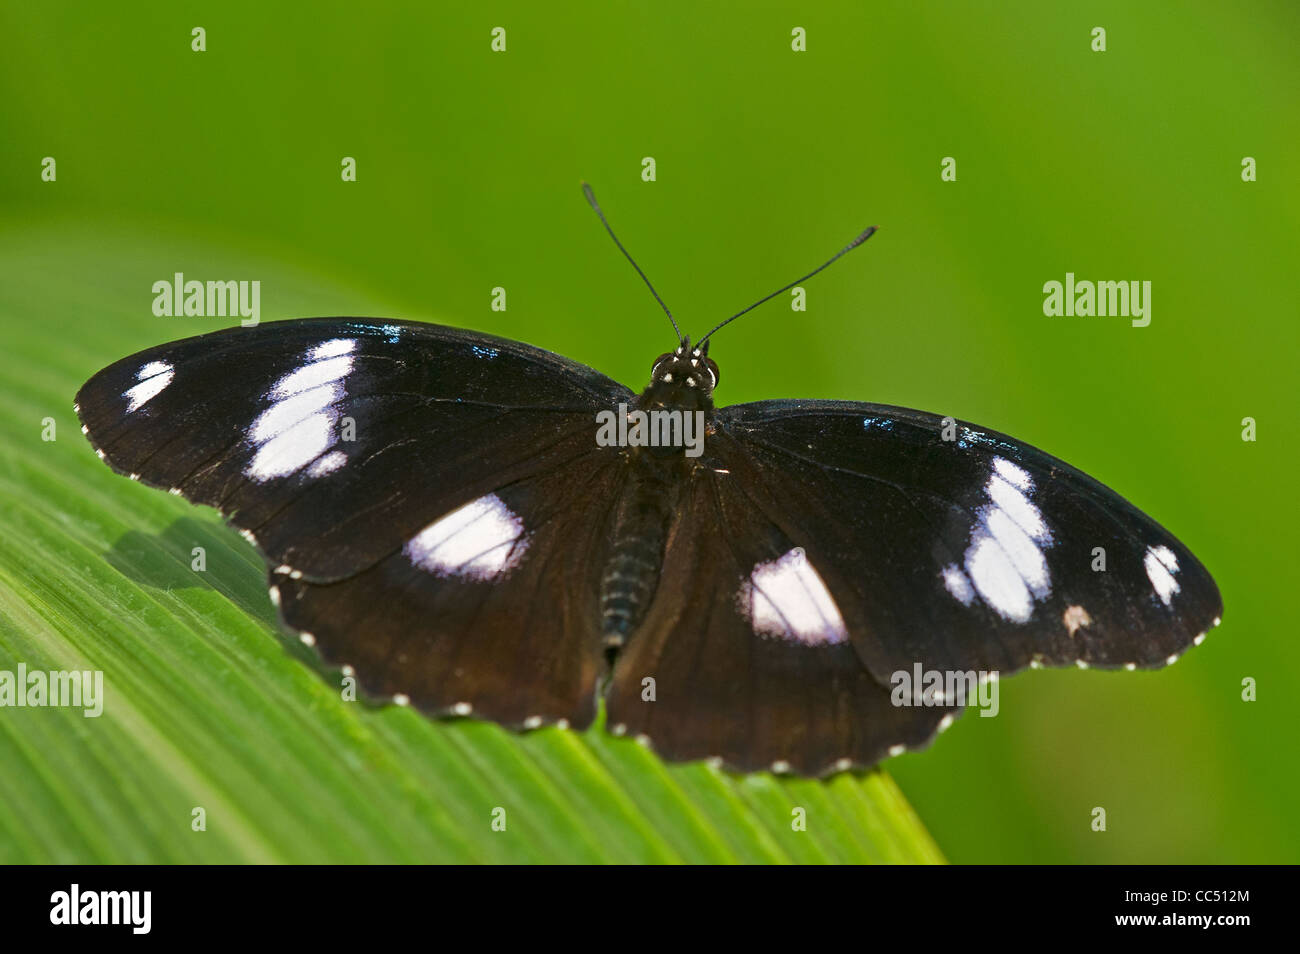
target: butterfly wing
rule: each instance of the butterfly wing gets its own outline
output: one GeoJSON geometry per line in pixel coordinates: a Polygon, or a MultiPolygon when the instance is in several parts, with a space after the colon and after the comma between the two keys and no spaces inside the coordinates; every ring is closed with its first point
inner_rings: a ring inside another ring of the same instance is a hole
{"type": "Polygon", "coordinates": [[[645,619],[617,659],[607,697],[607,726],[615,733],[646,738],[655,750],[670,760],[715,759],[737,772],[770,769],[812,775],[871,765],[899,749],[920,747],[958,711],[952,707],[904,707],[891,705],[891,689],[868,672],[849,640],[846,623],[800,547],[767,513],[769,502],[724,465],[743,453],[720,434],[707,451],[714,466],[701,469],[689,487],[666,546],[663,575],[645,619]]]}
{"type": "Polygon", "coordinates": [[[920,661],[927,669],[1013,672],[1030,665],[1154,668],[1170,663],[1220,621],[1222,602],[1213,578],[1178,539],[1119,495],[1068,464],[1003,434],[919,411],[857,403],[770,401],[724,408],[718,424],[739,446],[728,466],[769,502],[769,513],[825,577],[847,620],[854,646],[878,680],[920,661]]]}
{"type": "Polygon", "coordinates": [[[231,329],[159,346],[114,363],[90,379],[77,395],[77,410],[92,446],[115,471],[218,509],[262,549],[287,624],[310,635],[328,660],[352,665],[362,686],[381,695],[407,695],[430,710],[459,710],[465,702],[510,722],[514,703],[530,707],[528,693],[495,677],[522,658],[553,657],[530,678],[555,682],[554,697],[535,699],[544,721],[589,719],[600,652],[598,639],[572,620],[598,616],[583,566],[567,578],[558,576],[558,555],[573,538],[599,530],[608,497],[621,478],[617,454],[594,444],[595,413],[629,397],[626,389],[589,368],[520,343],[450,328],[411,322],[340,318],[298,320],[231,329]],[[429,670],[449,661],[455,676],[433,687],[429,670]],[[584,481],[594,496],[579,498],[575,488],[584,481]]]}
{"type": "Polygon", "coordinates": [[[663,578],[643,624],[617,661],[607,704],[612,729],[644,736],[668,758],[715,758],[740,771],[771,766],[811,775],[874,763],[887,754],[922,745],[958,711],[951,697],[936,705],[895,705],[898,673],[966,673],[970,688],[987,672],[1006,674],[1033,664],[1155,668],[1169,663],[1217,623],[1223,607],[1211,576],[1178,540],[1119,496],[1071,466],[1005,435],[917,411],[856,403],[776,401],[722,408],[667,546],[663,578]]]}

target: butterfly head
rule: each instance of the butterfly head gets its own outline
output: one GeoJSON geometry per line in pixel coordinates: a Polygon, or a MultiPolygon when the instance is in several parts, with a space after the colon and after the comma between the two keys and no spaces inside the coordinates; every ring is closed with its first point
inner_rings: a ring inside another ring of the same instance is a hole
{"type": "Polygon", "coordinates": [[[719,380],[719,372],[716,363],[708,357],[707,341],[703,347],[692,347],[687,336],[675,351],[663,354],[656,359],[652,367],[651,381],[644,395],[651,403],[695,409],[712,406],[712,394],[719,380]]]}

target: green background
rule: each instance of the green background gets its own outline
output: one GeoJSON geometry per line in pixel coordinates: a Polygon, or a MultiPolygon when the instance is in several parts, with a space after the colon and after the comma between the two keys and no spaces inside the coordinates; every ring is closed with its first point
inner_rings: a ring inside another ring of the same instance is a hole
{"type": "Polygon", "coordinates": [[[940,411],[1014,434],[1096,475],[1175,532],[1217,577],[1225,623],[1174,667],[1157,673],[1033,672],[1004,682],[998,719],[963,718],[929,750],[886,765],[947,859],[963,862],[1293,862],[1300,860],[1294,701],[1300,657],[1296,628],[1296,239],[1300,8],[1291,3],[884,3],[406,4],[133,3],[127,6],[57,3],[0,6],[0,669],[21,660],[108,668],[110,713],[96,723],[65,712],[0,710],[0,860],[585,860],[609,848],[619,860],[918,860],[936,855],[922,837],[891,853],[869,819],[896,817],[887,776],[820,784],[724,777],[700,766],[662,770],[631,744],[544,731],[520,742],[488,725],[431,726],[412,712],[348,712],[302,654],[277,642],[256,556],[210,513],[112,476],[78,435],[71,398],[85,377],[124,354],[230,322],[152,316],[150,284],[171,276],[262,280],[262,320],[310,314],[370,314],[438,320],[524,340],[590,364],[636,388],[671,341],[668,324],[583,202],[578,181],[592,182],[612,223],[692,335],[818,263],[869,223],[882,229],[867,245],[809,284],[806,314],[779,298],[717,336],[721,403],[781,397],[858,399],[940,411]],[[1065,275],[1153,282],[1152,322],[1043,316],[1041,287],[1065,275]],[[772,827],[751,853],[743,828],[792,798],[825,808],[855,831],[814,833],[816,852],[772,827]],[[531,846],[468,833],[498,778],[551,799],[521,807],[531,846]],[[583,794],[582,773],[624,778],[624,790],[581,804],[580,826],[560,817],[583,794]],[[209,547],[211,582],[195,582],[187,558],[194,539],[209,547]],[[188,831],[192,803],[223,820],[202,836],[188,831]],[[340,181],[341,157],[357,158],[358,182],[340,181]],[[807,53],[790,50],[792,26],[807,28],[807,53]],[[508,311],[489,310],[492,287],[507,288],[508,311]],[[507,52],[489,50],[493,26],[507,28],[507,52]],[[957,158],[957,182],[940,181],[942,157],[957,158]],[[1242,157],[1258,160],[1258,182],[1241,181],[1242,157]],[[207,52],[191,51],[191,27],[207,29],[207,52]],[[1107,832],[1090,830],[1093,806],[1107,809],[1107,832]],[[1094,26],[1107,29],[1107,52],[1089,49],[1094,26]],[[56,157],[57,182],[40,181],[44,156],[56,157]],[[522,746],[517,770],[489,759],[522,746]],[[657,159],[657,182],[641,181],[643,156],[657,159]],[[41,441],[43,417],[56,418],[58,441],[41,441]],[[1258,420],[1258,441],[1241,440],[1245,416],[1258,420]],[[1258,681],[1258,701],[1241,701],[1244,678],[1258,681]]]}

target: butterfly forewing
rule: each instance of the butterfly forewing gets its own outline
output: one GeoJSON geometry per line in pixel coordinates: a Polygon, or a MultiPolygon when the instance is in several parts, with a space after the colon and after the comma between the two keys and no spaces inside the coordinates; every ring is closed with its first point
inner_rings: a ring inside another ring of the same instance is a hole
{"type": "Polygon", "coordinates": [[[342,579],[385,556],[431,519],[533,471],[539,463],[591,453],[593,413],[627,396],[627,390],[589,369],[527,345],[432,325],[361,319],[311,319],[223,331],[154,348],[118,362],[93,377],[78,394],[78,410],[90,441],[115,470],[219,509],[234,525],[251,534],[270,560],[315,579],[342,579]]]}

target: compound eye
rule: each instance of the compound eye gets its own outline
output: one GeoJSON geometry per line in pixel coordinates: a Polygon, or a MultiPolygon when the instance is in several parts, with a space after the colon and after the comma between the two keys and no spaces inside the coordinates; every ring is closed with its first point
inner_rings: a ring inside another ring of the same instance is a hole
{"type": "Polygon", "coordinates": [[[705,366],[712,378],[712,382],[711,387],[715,389],[720,379],[718,365],[711,359],[704,357],[705,366]]]}
{"type": "Polygon", "coordinates": [[[653,362],[651,374],[652,380],[658,376],[658,370],[660,366],[664,361],[675,357],[674,353],[663,353],[653,362]]]}

